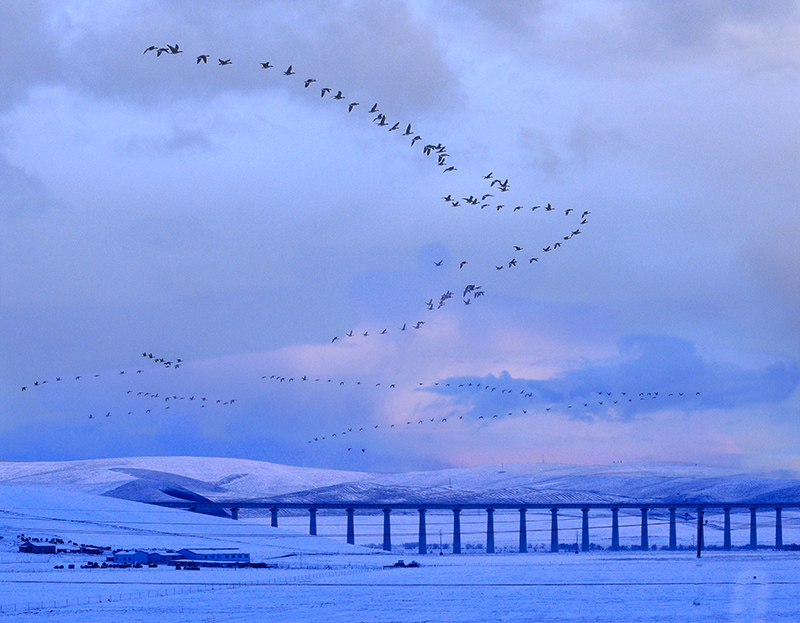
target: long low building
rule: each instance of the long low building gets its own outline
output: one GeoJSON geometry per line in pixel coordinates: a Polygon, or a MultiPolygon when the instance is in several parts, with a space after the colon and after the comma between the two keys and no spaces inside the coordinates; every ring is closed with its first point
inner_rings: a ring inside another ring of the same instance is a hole
{"type": "Polygon", "coordinates": [[[175,552],[164,553],[160,552],[132,551],[123,551],[115,552],[109,561],[115,564],[128,564],[132,565],[139,564],[167,563],[179,561],[250,563],[250,554],[237,551],[199,550],[182,549],[175,552]]]}

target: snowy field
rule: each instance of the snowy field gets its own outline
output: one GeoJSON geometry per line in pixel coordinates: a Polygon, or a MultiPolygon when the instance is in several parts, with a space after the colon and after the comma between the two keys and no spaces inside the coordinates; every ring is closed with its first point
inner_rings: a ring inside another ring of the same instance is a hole
{"type": "MultiPolygon", "coordinates": [[[[800,621],[800,552],[748,551],[707,551],[699,561],[691,550],[680,551],[552,553],[541,551],[549,539],[547,516],[529,513],[528,539],[540,552],[483,554],[476,547],[485,537],[485,514],[464,515],[464,543],[477,545],[464,555],[430,553],[425,557],[401,545],[416,540],[416,515],[393,514],[393,553],[344,543],[344,514],[319,515],[319,537],[308,537],[307,516],[283,517],[277,530],[265,518],[233,521],[104,497],[25,487],[0,487],[0,620],[19,621],[274,621],[581,621],[800,621]],[[237,548],[254,559],[279,565],[273,569],[207,569],[181,572],[167,566],[137,569],[80,569],[81,564],[105,557],[74,554],[42,555],[18,553],[19,534],[122,549],[237,548]],[[399,559],[420,561],[420,568],[385,568],[399,559]],[[53,569],[75,563],[76,569],[53,569]]],[[[382,517],[356,515],[356,544],[379,543],[382,517]]],[[[516,522],[498,512],[496,518],[498,549],[513,550],[517,544],[516,522]]],[[[428,525],[429,544],[448,541],[450,516],[430,514],[428,525]]],[[[610,520],[600,515],[593,517],[592,542],[605,547],[610,520]]],[[[630,515],[622,521],[623,545],[638,543],[638,518],[630,515]]],[[[650,523],[650,542],[658,548],[666,543],[667,525],[653,517],[650,523]]],[[[784,542],[800,542],[796,514],[784,513],[784,542]]],[[[771,546],[775,519],[765,512],[759,523],[759,542],[771,546]]],[[[746,515],[734,516],[734,545],[743,545],[748,538],[746,515]]],[[[561,543],[573,542],[579,521],[565,512],[561,543]]],[[[679,524],[679,543],[690,546],[693,532],[689,521],[679,524]]],[[[710,530],[707,543],[721,542],[721,534],[710,530]]]]}

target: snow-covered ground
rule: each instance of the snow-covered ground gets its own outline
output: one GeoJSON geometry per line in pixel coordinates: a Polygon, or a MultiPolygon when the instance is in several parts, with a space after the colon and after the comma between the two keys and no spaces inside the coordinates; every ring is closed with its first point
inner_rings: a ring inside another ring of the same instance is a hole
{"type": "MultiPolygon", "coordinates": [[[[529,512],[528,540],[539,552],[484,554],[476,546],[485,542],[485,513],[463,513],[464,543],[470,553],[420,556],[402,544],[416,542],[417,515],[392,513],[394,550],[391,555],[363,545],[380,542],[382,516],[356,515],[356,546],[344,543],[344,514],[319,514],[319,537],[308,536],[308,516],[281,516],[279,528],[272,528],[265,517],[235,521],[106,497],[25,486],[0,486],[0,619],[108,622],[165,621],[405,621],[800,621],[800,551],[705,551],[700,561],[690,549],[680,551],[552,553],[543,551],[549,542],[549,516],[529,512]],[[176,570],[167,566],[136,569],[80,569],[81,565],[105,557],[74,554],[42,555],[18,553],[22,536],[126,549],[234,548],[251,554],[253,560],[278,564],[278,568],[176,570]],[[420,561],[420,568],[385,568],[399,559],[420,561]],[[54,569],[73,563],[76,569],[54,569]]],[[[516,549],[518,514],[496,512],[497,548],[516,549]]],[[[429,514],[428,539],[430,545],[449,542],[452,514],[429,514]]],[[[592,542],[605,547],[610,537],[609,518],[592,513],[592,542]]],[[[800,542],[800,527],[796,513],[784,512],[784,542],[800,542]]],[[[563,543],[574,542],[580,518],[565,511],[561,522],[563,543]]],[[[622,519],[623,544],[638,544],[638,518],[634,515],[622,519]]],[[[747,543],[749,516],[734,516],[734,546],[747,543]]],[[[653,518],[650,523],[651,544],[666,545],[667,525],[653,518]]],[[[759,524],[760,542],[771,545],[775,520],[765,513],[759,524]]],[[[695,528],[690,520],[679,524],[679,541],[690,546],[695,528]]],[[[707,544],[721,544],[721,532],[708,531],[707,544]]]]}

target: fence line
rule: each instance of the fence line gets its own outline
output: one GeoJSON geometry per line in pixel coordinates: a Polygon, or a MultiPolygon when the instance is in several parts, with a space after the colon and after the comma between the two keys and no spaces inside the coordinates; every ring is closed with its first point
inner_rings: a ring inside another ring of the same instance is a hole
{"type": "Polygon", "coordinates": [[[5,615],[86,605],[117,602],[158,597],[241,588],[251,586],[282,585],[303,584],[317,579],[344,576],[381,570],[377,568],[346,568],[325,570],[316,573],[286,576],[267,580],[259,580],[202,585],[175,586],[161,589],[132,591],[108,595],[99,595],[86,597],[18,602],[10,604],[0,604],[0,615],[5,615]]]}

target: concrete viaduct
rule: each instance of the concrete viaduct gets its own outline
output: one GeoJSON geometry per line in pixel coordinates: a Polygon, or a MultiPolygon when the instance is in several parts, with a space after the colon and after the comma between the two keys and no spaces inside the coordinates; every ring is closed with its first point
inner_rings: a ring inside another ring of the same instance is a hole
{"type": "Polygon", "coordinates": [[[677,550],[676,512],[680,510],[697,512],[697,543],[703,548],[703,534],[704,512],[709,509],[721,509],[724,514],[723,550],[731,550],[731,509],[749,509],[750,515],[749,547],[754,550],[758,547],[757,526],[758,511],[775,513],[775,549],[783,549],[782,528],[782,509],[800,508],[799,502],[775,503],[663,503],[508,503],[405,503],[321,502],[317,503],[228,501],[224,502],[196,502],[173,501],[156,503],[161,506],[199,511],[214,510],[230,510],[233,520],[238,519],[239,509],[271,509],[271,526],[277,527],[279,509],[307,510],[310,516],[309,534],[317,535],[317,513],[319,509],[347,511],[347,543],[355,544],[355,510],[383,511],[383,549],[391,552],[391,511],[396,510],[416,510],[419,514],[419,555],[427,554],[426,511],[431,510],[450,510],[453,514],[453,554],[461,554],[461,534],[460,513],[464,510],[485,510],[487,514],[486,533],[486,553],[494,553],[494,510],[519,510],[519,553],[528,552],[526,514],[527,510],[549,510],[551,514],[551,553],[559,550],[558,513],[561,509],[582,510],[581,551],[589,551],[589,514],[591,510],[610,510],[612,514],[612,529],[611,550],[619,550],[619,513],[621,509],[639,511],[641,515],[640,546],[643,551],[649,549],[648,524],[648,512],[653,509],[669,509],[669,550],[677,550]]]}

